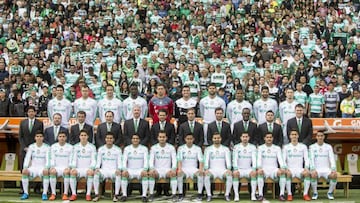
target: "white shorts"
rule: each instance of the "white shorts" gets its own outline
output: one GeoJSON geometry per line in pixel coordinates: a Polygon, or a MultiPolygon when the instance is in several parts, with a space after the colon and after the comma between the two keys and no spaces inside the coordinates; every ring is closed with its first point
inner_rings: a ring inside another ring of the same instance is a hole
{"type": "Polygon", "coordinates": [[[88,168],[76,168],[77,173],[77,177],[80,178],[84,177],[87,178],[87,171],[90,169],[88,168]]]}
{"type": "Polygon", "coordinates": [[[225,170],[219,169],[221,170],[217,169],[209,169],[209,171],[211,174],[211,175],[214,179],[218,178],[222,180],[223,180],[226,172],[226,168],[225,170]]]}
{"type": "Polygon", "coordinates": [[[63,177],[64,175],[64,170],[68,167],[53,167],[55,168],[57,177],[63,177]]]}
{"type": "Polygon", "coordinates": [[[322,178],[328,179],[328,177],[331,173],[331,169],[329,168],[318,168],[320,169],[316,169],[317,175],[318,173],[318,178],[324,177],[322,178]]]}
{"type": "Polygon", "coordinates": [[[32,166],[28,168],[30,179],[32,179],[36,177],[38,177],[42,178],[43,176],[43,172],[44,168],[42,167],[38,167],[32,166]]]}
{"type": "Polygon", "coordinates": [[[302,176],[302,172],[305,170],[302,168],[289,168],[290,173],[291,171],[292,178],[296,178],[294,177],[299,178],[303,178],[302,176]]]}
{"type": "Polygon", "coordinates": [[[248,169],[238,169],[239,174],[240,172],[240,177],[238,178],[250,178],[250,174],[253,170],[250,168],[246,168],[248,169]]]}
{"type": "Polygon", "coordinates": [[[166,174],[170,171],[172,170],[169,168],[159,168],[154,170],[158,173],[158,179],[164,178],[168,178],[166,176],[166,174]]]}
{"type": "Polygon", "coordinates": [[[114,179],[116,175],[116,169],[106,169],[100,168],[102,169],[99,169],[101,176],[102,180],[109,179],[114,179]]]}
{"type": "Polygon", "coordinates": [[[196,168],[183,168],[182,170],[184,174],[185,178],[189,178],[193,179],[196,175],[195,176],[196,172],[200,169],[196,168]]]}
{"type": "Polygon", "coordinates": [[[277,168],[263,168],[264,173],[264,177],[266,178],[270,178],[276,180],[277,178],[277,173],[279,169],[277,168]]]}
{"type": "Polygon", "coordinates": [[[141,169],[128,169],[129,177],[130,181],[131,179],[135,179],[140,180],[141,178],[141,172],[144,170],[140,168],[141,169]]]}

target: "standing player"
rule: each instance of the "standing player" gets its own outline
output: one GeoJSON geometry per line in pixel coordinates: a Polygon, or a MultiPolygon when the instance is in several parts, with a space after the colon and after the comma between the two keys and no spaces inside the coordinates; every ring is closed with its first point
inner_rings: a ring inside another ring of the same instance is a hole
{"type": "Polygon", "coordinates": [[[281,149],[279,146],[273,144],[273,134],[269,131],[264,137],[265,143],[258,148],[257,162],[258,174],[258,184],[259,196],[258,200],[262,201],[264,199],[263,196],[264,179],[268,178],[275,179],[280,178],[279,182],[280,190],[280,194],[279,201],[285,201],[284,193],[285,189],[286,180],[285,175],[285,163],[284,165],[281,149]]]}
{"type": "Polygon", "coordinates": [[[195,114],[196,112],[197,104],[197,100],[191,97],[190,96],[190,87],[188,86],[183,86],[182,91],[182,98],[178,99],[175,103],[175,118],[179,119],[178,120],[178,126],[187,121],[187,111],[192,108],[195,109],[195,114]]]}
{"type": "Polygon", "coordinates": [[[127,120],[132,119],[133,117],[133,110],[134,106],[139,106],[141,110],[141,113],[140,118],[142,119],[146,118],[146,117],[148,113],[148,105],[145,99],[140,96],[139,97],[139,93],[137,83],[134,83],[130,85],[130,96],[123,101],[123,111],[124,119],[127,120]]]}
{"type": "Polygon", "coordinates": [[[70,201],[73,201],[77,199],[76,189],[77,179],[83,177],[87,178],[87,185],[86,200],[91,202],[91,196],[90,196],[93,183],[94,170],[96,166],[96,149],[94,145],[88,142],[88,134],[86,130],[80,130],[80,142],[74,146],[74,150],[70,166],[72,169],[70,173],[70,187],[72,191],[72,196],[70,197],[70,201]]]}
{"type": "Polygon", "coordinates": [[[234,146],[232,160],[233,170],[233,187],[235,196],[234,197],[234,201],[239,201],[239,178],[250,178],[251,188],[251,200],[253,201],[257,200],[255,196],[256,188],[257,184],[256,175],[256,158],[257,150],[255,145],[249,143],[250,138],[248,133],[242,133],[240,137],[241,143],[234,146]]]}
{"type": "Polygon", "coordinates": [[[332,200],[334,199],[333,192],[336,187],[337,181],[336,163],[335,161],[334,154],[332,146],[324,142],[325,138],[325,135],[323,131],[318,131],[316,136],[317,142],[311,145],[309,149],[310,153],[310,159],[311,181],[311,185],[313,192],[312,200],[316,200],[318,198],[317,187],[317,182],[318,178],[323,177],[330,180],[329,189],[327,195],[328,199],[332,200]]]}
{"type": "Polygon", "coordinates": [[[84,111],[86,114],[86,119],[85,121],[88,125],[93,126],[96,118],[97,103],[96,100],[93,99],[89,97],[89,92],[90,90],[88,86],[83,86],[81,89],[81,91],[82,97],[75,100],[74,105],[74,114],[75,112],[76,116],[79,111],[84,111]]]}
{"type": "Polygon", "coordinates": [[[160,109],[164,109],[167,113],[167,116],[166,121],[168,121],[169,122],[173,114],[173,109],[174,107],[173,100],[167,96],[166,97],[166,92],[165,85],[163,84],[158,84],[156,88],[156,90],[157,94],[149,101],[149,116],[153,118],[153,123],[155,124],[159,122],[159,120],[158,113],[160,109]]]}
{"type": "Polygon", "coordinates": [[[48,171],[50,164],[50,147],[43,142],[44,136],[42,131],[37,131],[35,135],[35,143],[31,144],[28,148],[24,161],[23,169],[22,174],[22,184],[24,193],[21,197],[21,201],[29,198],[28,188],[29,184],[29,178],[42,177],[43,181],[43,189],[42,200],[45,201],[47,200],[47,193],[49,185],[49,175],[48,171]]]}
{"type": "Polygon", "coordinates": [[[221,134],[217,132],[212,136],[213,144],[205,149],[204,165],[205,173],[204,182],[207,195],[207,201],[210,202],[212,197],[211,194],[211,183],[210,178],[216,179],[217,178],[222,179],[226,176],[226,184],[225,197],[226,201],[230,201],[229,193],[231,189],[232,183],[231,160],[231,156],[230,151],[227,147],[221,145],[221,134]]]}
{"type": "Polygon", "coordinates": [[[187,134],[185,137],[185,144],[178,148],[178,185],[179,197],[179,201],[183,201],[183,180],[187,178],[195,178],[196,176],[198,187],[198,196],[197,200],[200,201],[202,200],[202,193],[204,182],[203,178],[204,172],[203,156],[202,151],[200,147],[194,144],[194,138],[193,134],[187,134]]]}
{"type": "Polygon", "coordinates": [[[235,123],[240,121],[243,120],[243,116],[242,115],[243,109],[248,108],[252,113],[252,106],[249,101],[244,100],[244,91],[241,89],[237,89],[236,92],[235,96],[235,100],[232,101],[228,104],[226,112],[226,115],[231,125],[231,127],[232,131],[235,123]]]}
{"type": "Polygon", "coordinates": [[[176,152],[174,146],[166,142],[167,138],[166,131],[160,130],[158,134],[158,144],[153,145],[150,150],[149,167],[150,168],[149,175],[149,185],[150,197],[149,201],[153,201],[153,195],[155,183],[155,178],[161,179],[162,178],[170,178],[170,182],[172,193],[172,197],[173,201],[176,201],[176,194],[177,184],[176,171],[177,167],[176,152]]]}
{"type": "Polygon", "coordinates": [[[126,200],[127,196],[127,191],[128,181],[134,179],[141,180],[142,188],[142,201],[147,202],[148,178],[148,169],[149,165],[148,160],[148,150],[145,146],[140,144],[141,140],[139,135],[135,134],[131,136],[131,145],[126,146],[124,150],[123,156],[122,167],[122,184],[121,182],[123,194],[122,200],[126,200]]]}
{"type": "Polygon", "coordinates": [[[287,128],[286,130],[287,125],[287,121],[292,118],[296,115],[294,110],[296,105],[298,104],[298,102],[294,100],[294,91],[291,89],[289,88],[285,90],[286,98],[286,100],[280,103],[279,108],[279,115],[282,122],[283,138],[283,144],[288,144],[289,142],[289,140],[287,134],[287,128]]]}
{"type": "Polygon", "coordinates": [[[258,124],[262,124],[262,123],[266,122],[266,118],[265,114],[270,110],[272,110],[276,115],[278,111],[278,106],[277,102],[273,99],[269,98],[269,89],[267,86],[263,86],[261,89],[261,98],[255,101],[254,105],[253,106],[253,112],[258,124]]]}
{"type": "Polygon", "coordinates": [[[114,87],[111,85],[107,85],[106,88],[106,96],[98,102],[98,111],[101,122],[105,122],[106,120],[106,115],[105,117],[106,112],[111,111],[113,112],[114,118],[114,122],[119,123],[120,123],[121,120],[123,116],[122,113],[122,104],[121,100],[117,99],[114,95],[114,87]]]}
{"type": "Polygon", "coordinates": [[[51,119],[55,113],[60,113],[62,117],[62,120],[61,125],[65,127],[68,127],[71,114],[72,107],[71,102],[64,97],[64,87],[61,85],[57,85],[56,88],[56,97],[49,101],[48,106],[48,117],[51,119]]]}
{"type": "Polygon", "coordinates": [[[50,158],[51,156],[50,163],[50,186],[52,194],[50,198],[48,199],[52,201],[56,199],[56,189],[57,177],[63,177],[64,181],[64,193],[62,199],[63,201],[68,200],[68,194],[70,179],[70,169],[69,165],[71,160],[71,158],[73,151],[73,146],[65,141],[67,141],[67,133],[61,130],[58,134],[58,142],[53,144],[51,147],[50,158]]]}
{"type": "Polygon", "coordinates": [[[115,137],[112,132],[107,132],[105,139],[105,145],[101,146],[98,150],[98,154],[97,158],[95,174],[94,179],[94,188],[95,198],[92,200],[95,202],[99,201],[100,198],[99,193],[99,187],[100,181],[104,180],[109,179],[115,180],[115,193],[113,199],[114,202],[118,201],[118,197],[121,183],[121,175],[120,168],[121,170],[122,152],[118,146],[114,145],[115,137]]]}
{"type": "Polygon", "coordinates": [[[309,166],[310,166],[307,147],[305,144],[299,143],[298,138],[299,140],[299,134],[297,129],[290,129],[290,143],[284,146],[283,151],[284,162],[287,167],[286,172],[286,189],[288,193],[287,201],[292,201],[293,199],[291,187],[291,180],[295,177],[300,178],[304,178],[304,185],[303,198],[306,202],[311,200],[308,194],[308,192],[310,185],[310,177],[309,166]]]}

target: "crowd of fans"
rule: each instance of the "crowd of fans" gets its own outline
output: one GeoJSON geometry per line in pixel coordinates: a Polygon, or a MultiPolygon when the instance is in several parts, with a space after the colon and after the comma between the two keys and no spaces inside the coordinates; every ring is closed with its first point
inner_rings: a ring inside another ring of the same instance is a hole
{"type": "MultiPolygon", "coordinates": [[[[0,116],[24,116],[26,107],[35,106],[39,116],[48,116],[47,104],[56,94],[56,86],[60,84],[65,87],[65,96],[71,103],[81,96],[81,87],[87,85],[91,88],[90,96],[99,101],[106,95],[106,85],[114,85],[117,99],[124,100],[130,95],[130,84],[136,84],[141,95],[149,101],[156,93],[156,84],[163,83],[167,89],[167,95],[175,101],[181,97],[181,87],[186,84],[190,87],[191,95],[199,101],[208,95],[207,87],[210,82],[215,83],[218,89],[217,93],[227,104],[235,99],[235,90],[243,89],[246,100],[253,104],[259,98],[262,87],[269,86],[270,97],[279,103],[286,99],[285,90],[290,87],[295,90],[295,100],[305,106],[315,98],[323,106],[320,113],[310,115],[321,117],[358,117],[360,113],[359,75],[360,47],[359,1],[340,0],[324,1],[292,0],[293,1],[249,0],[215,1],[211,0],[161,0],[149,1],[81,0],[77,1],[65,0],[42,1],[2,0],[0,22],[0,116]]],[[[312,111],[306,108],[306,112],[312,111]]]]}

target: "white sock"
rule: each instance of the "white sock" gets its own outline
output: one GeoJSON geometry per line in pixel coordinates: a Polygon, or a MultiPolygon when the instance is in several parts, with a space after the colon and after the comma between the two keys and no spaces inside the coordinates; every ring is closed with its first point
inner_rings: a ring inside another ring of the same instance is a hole
{"type": "Polygon", "coordinates": [[[210,176],[208,175],[207,174],[204,178],[204,182],[205,188],[207,195],[207,196],[211,196],[211,185],[210,176]]]}
{"type": "Polygon", "coordinates": [[[52,194],[56,195],[56,184],[57,182],[56,175],[50,175],[50,186],[52,194]]]}
{"type": "Polygon", "coordinates": [[[94,188],[94,192],[96,196],[99,195],[99,191],[100,179],[100,174],[98,173],[97,172],[94,176],[93,182],[94,188]]]}
{"type": "Polygon", "coordinates": [[[336,187],[337,181],[336,179],[330,179],[329,182],[330,180],[328,193],[333,193],[333,192],[336,187]]]}
{"type": "Polygon", "coordinates": [[[317,186],[318,182],[317,184],[317,179],[313,179],[312,177],[311,181],[311,185],[313,193],[317,193],[317,186]]]}
{"type": "Polygon", "coordinates": [[[90,195],[91,194],[91,190],[93,185],[93,176],[88,176],[87,179],[87,188],[86,195],[90,195]]]}
{"type": "Polygon", "coordinates": [[[115,192],[114,192],[116,196],[120,194],[119,193],[121,185],[121,176],[116,176],[115,179],[115,192]]]}
{"type": "Polygon", "coordinates": [[[172,193],[172,195],[176,195],[177,185],[177,178],[176,177],[172,177],[170,180],[171,189],[172,193]]]}
{"type": "Polygon", "coordinates": [[[72,193],[72,195],[76,195],[76,187],[77,181],[76,176],[71,175],[70,178],[70,186],[72,193]]]}
{"type": "Polygon", "coordinates": [[[204,184],[204,176],[197,176],[198,191],[198,194],[201,194],[203,190],[204,184]]]}
{"type": "Polygon", "coordinates": [[[142,196],[145,197],[147,196],[147,192],[149,184],[148,178],[147,177],[143,177],[141,181],[142,185],[142,196]]]}
{"type": "Polygon", "coordinates": [[[128,179],[123,177],[121,180],[121,188],[123,195],[123,196],[127,196],[127,191],[128,183],[128,179]]]}
{"type": "Polygon", "coordinates": [[[47,194],[47,193],[49,186],[49,176],[43,176],[43,194],[47,194]]]}
{"type": "Polygon", "coordinates": [[[308,195],[308,193],[310,186],[310,178],[309,177],[305,177],[304,180],[304,188],[303,195],[308,195]]]}
{"type": "Polygon", "coordinates": [[[179,175],[181,176],[177,177],[178,190],[179,194],[183,194],[183,184],[184,180],[183,182],[184,176],[185,175],[179,175]]]}
{"type": "Polygon", "coordinates": [[[257,177],[258,187],[259,196],[263,196],[263,192],[264,182],[264,177],[261,175],[260,175],[257,177]]]}
{"type": "Polygon", "coordinates": [[[226,185],[225,192],[225,196],[229,196],[230,190],[231,192],[232,184],[232,177],[231,175],[227,175],[226,178],[226,185]]]}
{"type": "Polygon", "coordinates": [[[149,190],[150,195],[154,194],[155,180],[154,178],[150,177],[148,178],[149,190]]]}
{"type": "Polygon", "coordinates": [[[286,188],[288,195],[292,195],[291,186],[291,178],[286,178],[286,188]]]}
{"type": "Polygon", "coordinates": [[[239,178],[233,178],[233,186],[234,194],[234,198],[237,199],[239,198],[239,178]]]}
{"type": "Polygon", "coordinates": [[[28,190],[29,182],[29,177],[26,175],[22,175],[22,185],[24,194],[29,194],[28,190]]]}
{"type": "Polygon", "coordinates": [[[280,175],[279,185],[280,189],[280,195],[284,195],[286,182],[286,178],[285,175],[280,175]]]}
{"type": "Polygon", "coordinates": [[[251,177],[251,197],[255,197],[255,195],[257,183],[256,177],[251,177]]]}
{"type": "Polygon", "coordinates": [[[70,176],[69,175],[65,175],[64,178],[64,194],[68,195],[69,186],[70,182],[70,176]]]}

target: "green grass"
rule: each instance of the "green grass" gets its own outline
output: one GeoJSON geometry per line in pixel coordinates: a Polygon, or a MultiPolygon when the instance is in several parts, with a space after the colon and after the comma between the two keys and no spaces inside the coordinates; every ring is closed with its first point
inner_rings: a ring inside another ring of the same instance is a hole
{"type": "MultiPolygon", "coordinates": [[[[335,196],[335,200],[329,201],[326,197],[326,190],[319,190],[319,200],[310,202],[315,203],[329,203],[327,202],[336,203],[360,203],[360,190],[354,189],[350,190],[350,196],[347,200],[344,194],[342,189],[337,189],[335,196]]],[[[30,198],[24,201],[20,200],[20,196],[18,193],[18,189],[4,189],[6,190],[0,193],[0,203],[14,203],[18,202],[25,203],[35,203],[46,202],[41,200],[41,194],[34,194],[30,193],[30,198]]],[[[254,201],[249,201],[249,194],[246,192],[240,192],[240,202],[249,203],[254,201]]],[[[128,202],[141,202],[141,198],[136,191],[132,196],[128,198],[128,202]]],[[[192,196],[195,195],[193,192],[187,194],[183,202],[197,202],[196,199],[192,200],[192,196]]],[[[109,194],[107,191],[104,198],[98,202],[108,203],[113,202],[109,194]]],[[[169,197],[163,197],[161,198],[155,198],[155,202],[172,202],[169,197]]],[[[215,195],[212,202],[225,202],[222,195],[215,195]]],[[[295,194],[293,203],[305,202],[301,199],[301,195],[295,194]]],[[[79,194],[78,199],[75,203],[83,203],[88,202],[84,200],[84,194],[79,194]]],[[[266,198],[270,203],[280,202],[271,198],[271,194],[267,194],[266,198]]],[[[60,195],[58,195],[58,200],[53,201],[51,202],[58,203],[65,203],[65,201],[60,200],[60,195]]]]}

